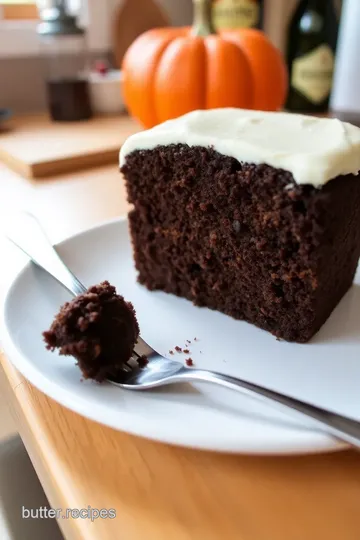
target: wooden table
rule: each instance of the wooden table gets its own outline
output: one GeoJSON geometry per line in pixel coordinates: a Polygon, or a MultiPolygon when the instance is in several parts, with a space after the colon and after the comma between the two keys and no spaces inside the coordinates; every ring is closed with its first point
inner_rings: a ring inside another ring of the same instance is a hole
{"type": "MultiPolygon", "coordinates": [[[[115,508],[117,519],[99,519],[94,522],[82,519],[59,520],[66,539],[107,540],[360,540],[360,456],[351,450],[335,454],[301,457],[251,457],[224,455],[182,449],[151,442],[113,430],[92,422],[62,407],[31,386],[15,369],[7,358],[3,357],[2,364],[8,384],[8,397],[16,416],[18,428],[53,508],[115,508]]],[[[125,213],[127,209],[122,182],[114,165],[33,183],[0,166],[0,214],[6,221],[6,213],[19,206],[33,209],[44,223],[53,241],[96,223],[125,213]]],[[[0,288],[11,268],[2,245],[2,270],[0,288]]]]}

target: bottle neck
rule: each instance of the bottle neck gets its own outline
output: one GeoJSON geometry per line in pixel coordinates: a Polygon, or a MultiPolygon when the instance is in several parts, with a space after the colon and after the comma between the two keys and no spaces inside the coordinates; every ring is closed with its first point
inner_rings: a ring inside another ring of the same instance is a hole
{"type": "Polygon", "coordinates": [[[321,14],[325,14],[327,10],[328,4],[328,3],[334,1],[332,0],[308,0],[306,6],[307,10],[313,10],[321,14]]]}

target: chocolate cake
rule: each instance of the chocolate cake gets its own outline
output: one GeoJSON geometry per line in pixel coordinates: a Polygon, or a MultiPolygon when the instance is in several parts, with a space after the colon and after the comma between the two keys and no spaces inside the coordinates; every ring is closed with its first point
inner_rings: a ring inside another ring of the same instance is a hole
{"type": "Polygon", "coordinates": [[[120,163],[126,182],[129,201],[134,205],[129,218],[135,261],[141,283],[151,290],[159,289],[191,300],[194,304],[218,310],[235,318],[247,321],[287,341],[306,342],[318,331],[352,283],[360,253],[360,129],[334,119],[322,119],[299,115],[230,109],[218,109],[191,113],[130,137],[121,150],[120,163]]]}
{"type": "Polygon", "coordinates": [[[49,350],[59,349],[61,355],[67,355],[75,357],[85,379],[92,379],[101,382],[107,378],[117,378],[122,371],[124,365],[130,358],[139,335],[139,328],[133,306],[121,296],[116,294],[116,289],[106,281],[98,285],[89,288],[87,292],[78,296],[71,301],[63,305],[53,321],[50,329],[42,334],[49,350]]]}

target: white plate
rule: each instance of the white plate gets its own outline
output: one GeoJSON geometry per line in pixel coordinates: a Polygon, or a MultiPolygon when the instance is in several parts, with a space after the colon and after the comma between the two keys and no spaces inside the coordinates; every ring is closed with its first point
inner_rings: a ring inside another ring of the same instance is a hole
{"type": "MultiPolygon", "coordinates": [[[[89,418],[120,430],[172,444],[226,452],[275,454],[303,453],[336,450],[343,446],[325,434],[311,429],[311,421],[303,421],[249,397],[206,384],[174,386],[143,393],[124,391],[110,385],[80,381],[80,373],[71,358],[61,357],[45,350],[41,334],[50,324],[59,306],[70,297],[56,282],[32,265],[28,264],[14,280],[2,307],[4,348],[16,367],[38,388],[63,405],[89,418]]],[[[119,292],[135,304],[143,338],[165,356],[177,345],[184,347],[186,339],[191,340],[191,355],[197,367],[213,369],[244,378],[333,410],[360,420],[360,276],[321,331],[310,344],[302,345],[279,342],[273,336],[248,324],[207,309],[194,307],[190,302],[161,292],[150,292],[137,284],[126,220],[105,224],[68,239],[59,245],[59,253],[85,284],[91,285],[107,279],[117,287],[119,292]]],[[[179,354],[174,357],[184,362],[186,355],[179,354]]]]}

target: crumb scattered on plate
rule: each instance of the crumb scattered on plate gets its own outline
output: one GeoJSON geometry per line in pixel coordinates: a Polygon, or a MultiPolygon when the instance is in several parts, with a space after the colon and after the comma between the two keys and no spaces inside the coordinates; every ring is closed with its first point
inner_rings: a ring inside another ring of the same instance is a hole
{"type": "Polygon", "coordinates": [[[185,361],[186,365],[189,367],[193,366],[194,364],[192,358],[187,358],[185,361]]]}

